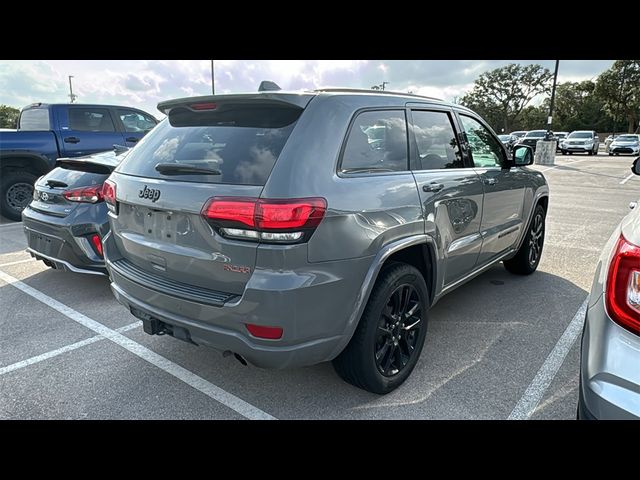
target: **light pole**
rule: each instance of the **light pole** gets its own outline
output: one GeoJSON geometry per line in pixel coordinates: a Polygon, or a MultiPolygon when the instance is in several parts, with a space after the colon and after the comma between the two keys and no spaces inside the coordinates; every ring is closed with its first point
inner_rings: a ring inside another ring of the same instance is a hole
{"type": "Polygon", "coordinates": [[[556,60],[555,67],[554,77],[550,102],[549,114],[547,124],[546,140],[551,140],[551,132],[553,111],[554,107],[556,87],[558,70],[559,64],[559,60],[556,60]]]}
{"type": "Polygon", "coordinates": [[[213,74],[213,60],[211,60],[211,95],[215,95],[216,93],[215,78],[213,74]]]}
{"type": "Polygon", "coordinates": [[[75,99],[77,98],[77,95],[73,94],[72,87],[72,83],[71,79],[75,77],[72,76],[70,75],[68,76],[69,82],[69,87],[70,93],[69,95],[70,99],[70,103],[74,103],[75,99]]]}

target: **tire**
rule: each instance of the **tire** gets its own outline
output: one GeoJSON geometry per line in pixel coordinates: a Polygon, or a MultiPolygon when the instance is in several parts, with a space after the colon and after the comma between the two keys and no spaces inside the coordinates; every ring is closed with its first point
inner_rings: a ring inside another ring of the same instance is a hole
{"type": "Polygon", "coordinates": [[[613,156],[613,153],[610,153],[607,155],[612,156],[613,156]]]}
{"type": "Polygon", "coordinates": [[[506,269],[513,274],[526,275],[532,274],[537,269],[542,253],[544,243],[545,225],[545,213],[544,209],[541,205],[537,205],[532,216],[531,222],[527,228],[527,232],[522,245],[514,257],[503,262],[506,269]]]}
{"type": "Polygon", "coordinates": [[[567,151],[565,150],[563,150],[561,151],[562,155],[567,155],[567,151]]]}
{"type": "Polygon", "coordinates": [[[0,183],[0,211],[2,215],[12,220],[21,221],[21,211],[31,202],[33,195],[33,186],[38,177],[28,172],[11,172],[3,173],[0,183]]]}
{"type": "Polygon", "coordinates": [[[393,263],[383,268],[374,286],[360,321],[352,338],[347,346],[333,362],[334,367],[339,376],[348,383],[373,393],[386,394],[397,388],[409,377],[419,358],[424,344],[428,322],[427,311],[429,303],[429,296],[425,281],[419,270],[412,266],[402,263],[393,263]],[[409,300],[405,302],[400,296],[408,293],[409,300]],[[410,319],[412,324],[406,325],[410,319]]]}
{"type": "Polygon", "coordinates": [[[589,154],[587,155],[592,156],[594,152],[592,150],[586,153],[589,154]]]}

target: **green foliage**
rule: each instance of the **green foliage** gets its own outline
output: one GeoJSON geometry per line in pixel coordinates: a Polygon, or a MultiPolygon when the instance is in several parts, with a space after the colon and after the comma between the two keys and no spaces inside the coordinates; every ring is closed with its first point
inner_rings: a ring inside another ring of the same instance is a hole
{"type": "Polygon", "coordinates": [[[0,105],[0,128],[17,128],[17,122],[20,111],[19,109],[6,105],[0,105]]]}
{"type": "Polygon", "coordinates": [[[551,85],[552,73],[547,69],[537,64],[524,65],[514,64],[509,65],[483,73],[476,79],[472,91],[463,96],[460,100],[461,104],[470,108],[475,111],[488,121],[496,131],[500,131],[504,128],[505,133],[511,131],[522,114],[524,109],[535,96],[549,92],[551,85]]]}
{"type": "Polygon", "coordinates": [[[595,85],[595,94],[602,100],[605,111],[617,121],[627,119],[627,132],[632,133],[638,128],[638,120],[640,109],[640,60],[616,60],[610,69],[602,73],[598,78],[595,85]]]}

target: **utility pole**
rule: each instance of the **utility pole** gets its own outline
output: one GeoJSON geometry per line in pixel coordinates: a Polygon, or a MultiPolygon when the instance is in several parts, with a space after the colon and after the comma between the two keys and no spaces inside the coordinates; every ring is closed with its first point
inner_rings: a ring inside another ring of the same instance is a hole
{"type": "Polygon", "coordinates": [[[71,79],[75,77],[72,76],[70,75],[68,76],[69,82],[69,87],[70,93],[69,95],[70,99],[70,103],[74,103],[76,98],[77,98],[77,95],[73,94],[72,87],[72,83],[71,79]]]}
{"type": "Polygon", "coordinates": [[[383,81],[381,85],[381,90],[383,91],[385,90],[385,86],[390,82],[384,81],[383,81]]]}
{"type": "Polygon", "coordinates": [[[211,60],[211,81],[212,95],[215,95],[214,75],[214,60],[211,60]]]}
{"type": "Polygon", "coordinates": [[[551,139],[551,134],[552,120],[554,107],[557,78],[559,64],[559,60],[556,60],[555,67],[554,77],[550,102],[549,116],[548,116],[546,137],[547,141],[551,139]]]}

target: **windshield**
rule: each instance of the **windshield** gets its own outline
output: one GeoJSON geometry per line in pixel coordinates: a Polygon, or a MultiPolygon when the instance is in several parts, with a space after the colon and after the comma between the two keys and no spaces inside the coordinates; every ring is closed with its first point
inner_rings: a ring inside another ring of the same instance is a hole
{"type": "Polygon", "coordinates": [[[593,134],[589,132],[573,132],[566,138],[583,138],[581,139],[592,138],[593,136],[593,134]]]}
{"type": "Polygon", "coordinates": [[[511,136],[509,135],[500,135],[498,136],[501,141],[509,141],[511,138],[511,136]]]}
{"type": "Polygon", "coordinates": [[[526,134],[525,138],[533,138],[544,137],[546,133],[547,132],[543,130],[539,130],[537,131],[531,131],[526,134]]]}
{"type": "Polygon", "coordinates": [[[623,141],[627,142],[632,141],[638,141],[639,137],[636,135],[621,135],[617,137],[616,136],[616,141],[623,141]]]}

